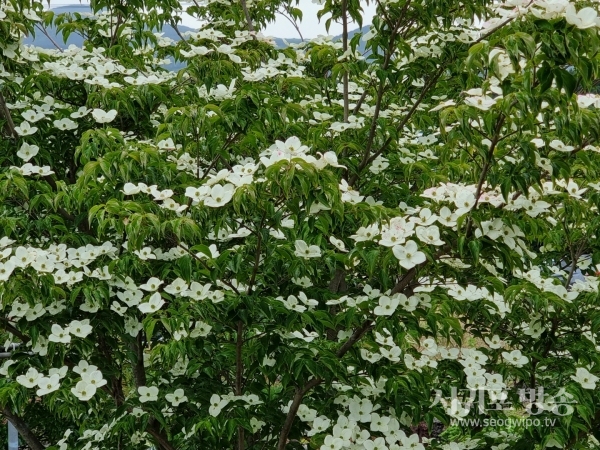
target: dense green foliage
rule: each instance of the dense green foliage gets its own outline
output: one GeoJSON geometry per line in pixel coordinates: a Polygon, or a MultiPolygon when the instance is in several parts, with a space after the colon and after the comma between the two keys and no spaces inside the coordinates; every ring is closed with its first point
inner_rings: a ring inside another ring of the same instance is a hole
{"type": "Polygon", "coordinates": [[[3,341],[22,344],[0,368],[0,406],[31,449],[279,449],[303,448],[372,450],[596,448],[600,438],[599,335],[600,96],[590,94],[599,75],[597,3],[557,0],[509,1],[402,0],[381,2],[369,32],[348,39],[349,20],[362,27],[361,1],[325,0],[321,18],[345,24],[341,42],[321,38],[278,50],[259,32],[282,9],[295,21],[303,16],[298,6],[281,0],[193,2],[186,11],[208,24],[197,32],[182,34],[177,42],[160,35],[160,28],[179,24],[182,6],[178,0],[92,0],[93,16],[51,13],[36,1],[10,0],[0,3],[0,334],[3,341]],[[66,38],[73,32],[84,36],[84,46],[48,50],[22,45],[22,38],[53,26],[66,38]],[[169,57],[187,65],[176,73],[160,68],[169,57]],[[528,422],[489,427],[490,419],[532,419],[528,422]],[[367,42],[365,56],[356,51],[360,41],[367,42]]]}

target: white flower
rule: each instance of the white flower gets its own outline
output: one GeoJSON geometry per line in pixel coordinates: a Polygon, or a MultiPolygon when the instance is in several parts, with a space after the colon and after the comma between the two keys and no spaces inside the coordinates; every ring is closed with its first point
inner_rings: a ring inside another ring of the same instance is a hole
{"type": "Polygon", "coordinates": [[[578,383],[585,389],[596,389],[596,383],[599,379],[598,377],[593,375],[585,368],[580,367],[576,369],[576,375],[571,375],[573,376],[569,377],[578,383]]]}
{"type": "Polygon", "coordinates": [[[476,96],[470,97],[465,98],[465,103],[466,105],[475,107],[481,110],[486,111],[490,109],[490,108],[496,104],[496,100],[490,97],[486,96],[476,96]]]}
{"type": "Polygon", "coordinates": [[[400,361],[400,356],[402,352],[400,348],[401,347],[395,346],[388,349],[384,348],[386,347],[381,347],[379,350],[380,354],[387,359],[388,359],[393,362],[397,362],[400,361]]]}
{"type": "Polygon", "coordinates": [[[360,242],[369,241],[373,239],[380,234],[379,227],[375,224],[365,227],[360,227],[357,231],[355,235],[350,236],[350,238],[355,240],[356,242],[360,242]]]}
{"type": "Polygon", "coordinates": [[[570,152],[574,150],[574,147],[565,144],[561,141],[556,139],[550,142],[549,146],[554,149],[560,151],[566,152],[570,152]]]}
{"type": "Polygon", "coordinates": [[[410,269],[426,261],[426,257],[424,253],[419,251],[416,242],[411,240],[406,242],[406,244],[394,246],[392,250],[394,255],[399,261],[400,265],[406,269],[410,269]]]}
{"type": "Polygon", "coordinates": [[[151,192],[155,200],[162,201],[166,200],[172,197],[174,193],[172,190],[168,189],[162,190],[163,191],[156,189],[158,188],[154,188],[151,192]]]}
{"type": "Polygon", "coordinates": [[[475,197],[473,193],[469,191],[465,190],[457,194],[454,200],[457,209],[454,213],[459,217],[468,212],[472,209],[475,204],[475,197]]]}
{"type": "Polygon", "coordinates": [[[574,4],[569,4],[566,9],[565,14],[565,18],[568,23],[575,26],[580,29],[584,29],[594,27],[596,26],[597,11],[591,7],[587,7],[582,9],[577,13],[574,4]]]}
{"type": "Polygon", "coordinates": [[[10,260],[6,261],[7,262],[0,263],[0,281],[7,281],[14,269],[15,265],[11,258],[10,260]]]}
{"type": "Polygon", "coordinates": [[[77,366],[74,366],[72,370],[76,373],[80,374],[82,376],[86,373],[90,373],[96,371],[98,368],[94,365],[90,365],[87,361],[83,360],[80,360],[77,366]]]}
{"type": "Polygon", "coordinates": [[[38,396],[42,396],[57,390],[60,385],[60,378],[59,374],[54,374],[48,377],[43,377],[38,380],[38,385],[39,389],[37,389],[36,393],[38,396]]]}
{"type": "Polygon", "coordinates": [[[157,258],[150,247],[145,247],[140,250],[137,250],[133,252],[136,256],[137,256],[142,260],[146,260],[155,259],[157,258]]]}
{"type": "Polygon", "coordinates": [[[221,398],[218,394],[213,394],[210,399],[209,414],[214,417],[218,416],[223,408],[229,403],[229,399],[225,398],[221,398]]]}
{"type": "Polygon", "coordinates": [[[440,238],[439,228],[434,225],[432,226],[428,226],[426,227],[422,226],[418,226],[415,231],[417,236],[423,243],[438,246],[445,244],[440,238]]]}
{"type": "Polygon", "coordinates": [[[128,307],[136,306],[140,303],[143,297],[143,291],[135,289],[137,290],[128,290],[121,292],[117,292],[117,297],[122,301],[127,304],[128,307]]]}
{"type": "Polygon", "coordinates": [[[205,337],[209,334],[211,329],[212,329],[212,326],[208,325],[208,324],[201,321],[197,321],[195,324],[194,328],[190,333],[190,337],[193,338],[201,337],[205,337]]]}
{"type": "Polygon", "coordinates": [[[165,287],[165,292],[166,292],[173,295],[177,294],[181,295],[182,293],[187,291],[188,287],[188,285],[183,279],[179,278],[175,279],[172,283],[165,287]]]}
{"type": "Polygon", "coordinates": [[[172,404],[172,406],[176,407],[177,406],[181,403],[188,401],[188,399],[184,394],[184,393],[183,389],[177,389],[172,393],[165,395],[165,399],[172,404]]]}
{"type": "Polygon", "coordinates": [[[20,158],[27,162],[33,157],[37,155],[39,151],[39,147],[35,145],[31,145],[26,143],[23,143],[20,148],[16,155],[20,158]]]}
{"type": "Polygon", "coordinates": [[[142,303],[138,305],[138,309],[143,313],[147,314],[155,312],[159,310],[165,303],[160,294],[155,292],[150,298],[148,302],[142,303]]]}
{"type": "Polygon", "coordinates": [[[369,169],[372,173],[377,174],[381,173],[382,171],[386,169],[389,165],[388,159],[380,155],[375,159],[369,169]]]}
{"type": "Polygon", "coordinates": [[[305,312],[307,308],[299,303],[297,298],[293,295],[289,295],[287,299],[285,299],[281,296],[280,296],[275,299],[281,302],[282,302],[287,309],[295,311],[300,313],[305,312]]]}
{"type": "Polygon", "coordinates": [[[44,118],[46,116],[43,112],[30,109],[23,112],[21,115],[26,121],[34,123],[44,118]]]}
{"type": "Polygon", "coordinates": [[[302,329],[302,333],[301,331],[295,331],[291,333],[292,336],[303,340],[306,342],[311,342],[318,336],[317,332],[310,332],[306,329],[302,329]]]}
{"type": "Polygon", "coordinates": [[[15,131],[21,136],[25,136],[34,134],[38,129],[37,127],[32,127],[27,121],[23,121],[20,125],[15,127],[15,131]]]}
{"type": "Polygon", "coordinates": [[[133,195],[138,194],[141,190],[141,188],[137,185],[127,182],[129,183],[125,183],[125,184],[122,191],[125,195],[133,195]]]}
{"type": "MultiPolygon", "coordinates": [[[[208,248],[210,254],[208,254],[201,252],[197,253],[196,256],[198,258],[208,258],[213,259],[217,258],[220,254],[219,250],[215,244],[211,244],[208,248]]],[[[226,232],[228,237],[229,234],[227,230],[223,229],[222,228],[221,232],[226,232]]]]}
{"type": "Polygon", "coordinates": [[[347,252],[349,250],[347,250],[343,241],[333,236],[331,236],[329,240],[330,240],[331,244],[332,244],[339,250],[343,252],[347,252]]]}
{"type": "Polygon", "coordinates": [[[322,433],[328,429],[331,425],[331,420],[325,416],[319,416],[314,419],[311,430],[306,434],[309,436],[322,433]]]}
{"type": "MultiPolygon", "coordinates": [[[[333,435],[327,435],[324,440],[323,444],[320,448],[320,450],[339,450],[343,448],[345,444],[343,440],[341,438],[332,436],[333,435]]],[[[320,0],[313,0],[313,3],[322,1],[320,0]]]]}
{"type": "Polygon", "coordinates": [[[38,382],[43,376],[33,367],[28,369],[27,373],[25,375],[21,375],[15,378],[18,383],[27,388],[32,388],[37,386],[38,382]]]}
{"type": "Polygon", "coordinates": [[[213,185],[210,192],[204,200],[205,206],[214,207],[219,207],[224,205],[229,202],[232,198],[235,191],[234,184],[228,183],[223,186],[218,184],[213,185]]]}
{"type": "Polygon", "coordinates": [[[79,337],[84,338],[89,335],[92,331],[92,327],[89,323],[89,319],[85,319],[81,321],[75,320],[70,323],[67,329],[67,331],[75,336],[79,337]]]}
{"type": "Polygon", "coordinates": [[[484,340],[489,347],[493,349],[498,349],[502,347],[504,343],[503,343],[498,335],[495,335],[491,338],[485,337],[484,340]]]}
{"type": "Polygon", "coordinates": [[[310,279],[306,276],[298,278],[291,278],[293,279],[291,281],[295,284],[305,288],[313,286],[313,284],[310,279]]]}
{"type": "Polygon", "coordinates": [[[399,297],[397,296],[390,297],[386,296],[381,296],[379,299],[379,304],[374,310],[374,314],[378,316],[388,316],[392,315],[395,311],[399,304],[399,297]]]}
{"type": "Polygon", "coordinates": [[[211,284],[203,285],[195,281],[190,284],[189,290],[182,294],[183,295],[189,297],[195,300],[201,300],[207,297],[210,292],[211,284]]]}
{"type": "Polygon", "coordinates": [[[59,368],[50,368],[49,371],[49,376],[51,376],[55,374],[58,374],[60,379],[64,378],[67,374],[68,370],[68,365],[67,367],[66,365],[59,368]]]}
{"type": "MultiPolygon", "coordinates": [[[[15,255],[13,260],[14,264],[18,267],[25,268],[33,261],[35,254],[28,249],[24,247],[18,247],[15,252],[15,255]]],[[[56,280],[56,272],[55,275],[55,282],[56,280]]]]}
{"type": "Polygon", "coordinates": [[[105,111],[101,109],[93,109],[92,114],[93,118],[99,123],[108,123],[112,121],[116,118],[117,112],[116,110],[105,111]]]}
{"type": "Polygon", "coordinates": [[[78,127],[77,123],[72,120],[68,118],[62,118],[64,119],[54,120],[53,123],[54,127],[60,130],[65,130],[63,131],[76,129],[78,127]]]}
{"type": "Polygon", "coordinates": [[[53,324],[51,328],[52,334],[48,338],[50,341],[60,343],[69,343],[71,340],[68,327],[64,329],[58,324],[53,324]]]}
{"type": "Polygon", "coordinates": [[[93,110],[91,109],[89,109],[84,106],[80,107],[79,106],[78,110],[70,114],[70,117],[74,119],[83,117],[88,114],[93,110]]]}
{"type": "Polygon", "coordinates": [[[93,371],[87,371],[81,374],[82,378],[85,382],[93,385],[97,387],[97,388],[106,385],[107,381],[103,377],[102,373],[98,369],[93,371]]]}
{"type": "Polygon", "coordinates": [[[446,413],[452,417],[455,418],[459,419],[466,416],[469,412],[469,410],[465,408],[463,408],[461,403],[457,398],[453,398],[451,402],[450,407],[446,409],[446,413]]]}
{"type": "Polygon", "coordinates": [[[115,312],[121,316],[125,316],[124,315],[127,311],[128,308],[122,305],[118,302],[117,301],[113,301],[111,305],[110,309],[115,312]]]}
{"type": "Polygon", "coordinates": [[[158,398],[159,389],[155,386],[141,386],[137,388],[140,396],[139,401],[143,403],[150,401],[156,401],[158,398]]]}
{"type": "Polygon", "coordinates": [[[280,225],[281,227],[286,228],[294,228],[294,225],[295,223],[293,219],[282,219],[280,225]]]}
{"type": "Polygon", "coordinates": [[[146,291],[153,292],[157,290],[164,282],[155,277],[151,277],[146,283],[139,286],[139,288],[144,290],[146,291]]]}
{"type": "Polygon", "coordinates": [[[22,303],[18,301],[14,301],[12,305],[12,307],[11,311],[9,315],[10,318],[17,318],[24,317],[30,309],[29,305],[28,304],[24,302],[22,303]]]}
{"type": "Polygon", "coordinates": [[[40,355],[40,356],[44,356],[47,355],[48,347],[48,340],[41,336],[39,336],[34,346],[33,345],[31,351],[40,355]]]}
{"type": "Polygon", "coordinates": [[[521,350],[514,350],[510,352],[503,352],[502,355],[505,360],[506,360],[507,364],[513,365],[517,367],[522,367],[529,361],[527,357],[521,354],[521,350]]]}
{"type": "Polygon", "coordinates": [[[305,259],[313,257],[321,257],[321,252],[319,246],[315,245],[308,246],[306,242],[302,240],[295,240],[295,255],[299,257],[305,258],[305,259]]]}
{"type": "Polygon", "coordinates": [[[253,416],[250,420],[250,425],[253,432],[254,433],[258,432],[266,423],[262,421],[260,421],[254,417],[253,416]]]}
{"type": "Polygon", "coordinates": [[[81,380],[76,385],[74,388],[71,388],[71,392],[81,401],[87,401],[91,399],[96,392],[96,385],[90,384],[85,381],[81,380]]]}
{"type": "Polygon", "coordinates": [[[588,190],[587,188],[579,189],[579,188],[578,184],[574,181],[573,180],[569,180],[566,187],[565,188],[570,196],[576,198],[581,198],[581,195],[587,191],[588,190]]]}

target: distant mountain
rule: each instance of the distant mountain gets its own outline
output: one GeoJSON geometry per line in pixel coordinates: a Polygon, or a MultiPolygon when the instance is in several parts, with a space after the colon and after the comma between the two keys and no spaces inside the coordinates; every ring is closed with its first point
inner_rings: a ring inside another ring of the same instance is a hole
{"type": "MultiPolygon", "coordinates": [[[[35,36],[28,36],[23,43],[49,49],[55,47],[52,41],[55,41],[58,45],[66,47],[73,45],[80,47],[83,45],[83,37],[76,33],[72,33],[65,42],[53,27],[49,27],[47,30],[49,37],[36,28],[35,36]]],[[[57,14],[66,13],[79,13],[83,14],[92,12],[89,5],[76,5],[62,6],[50,9],[57,14]]],[[[275,43],[278,48],[285,48],[289,44],[297,44],[303,41],[298,38],[291,38],[287,39],[275,38],[275,43]]],[[[171,25],[165,25],[161,31],[167,37],[177,41],[181,39],[171,25]]],[[[185,63],[173,63],[162,67],[176,71],[185,66],[185,63]]],[[[369,26],[366,26],[361,29],[356,29],[349,32],[349,39],[357,33],[361,32],[365,33],[369,30],[369,26]]],[[[195,31],[194,29],[180,24],[177,29],[183,34],[188,31],[195,31]]],[[[364,44],[362,40],[359,49],[364,52],[364,44]]],[[[340,40],[342,35],[334,37],[334,40],[340,40]]]]}
{"type": "MultiPolygon", "coordinates": [[[[285,40],[282,38],[274,38],[277,48],[284,48],[287,46],[285,42],[289,44],[297,44],[302,42],[302,40],[298,38],[286,38],[285,40]]],[[[357,33],[362,33],[364,34],[368,32],[370,28],[370,25],[366,25],[361,28],[359,28],[352,30],[348,33],[348,40],[352,39],[357,33]]],[[[359,44],[358,48],[363,54],[365,50],[365,43],[361,40],[359,44]]],[[[333,38],[334,42],[342,39],[342,35],[338,35],[333,38]]]]}

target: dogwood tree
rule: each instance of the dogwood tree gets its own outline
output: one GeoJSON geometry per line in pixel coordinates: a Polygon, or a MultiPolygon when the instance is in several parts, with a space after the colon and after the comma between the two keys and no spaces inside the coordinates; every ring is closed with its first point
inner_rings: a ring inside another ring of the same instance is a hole
{"type": "Polygon", "coordinates": [[[222,1],[91,0],[91,14],[54,14],[37,1],[9,0],[0,3],[0,327],[5,344],[19,344],[0,368],[0,407],[30,449],[378,449],[491,449],[594,448],[600,435],[599,349],[600,97],[593,93],[600,69],[597,3],[562,0],[379,1],[373,23],[366,33],[349,33],[364,22],[359,0],[324,0],[318,17],[327,22],[340,22],[345,30],[340,40],[322,37],[278,50],[260,30],[282,12],[295,24],[303,12],[292,0],[222,1]],[[23,45],[24,36],[44,34],[55,42],[52,50],[23,45]],[[204,24],[198,31],[182,33],[178,28],[183,10],[204,24]],[[67,46],[52,31],[83,36],[83,47],[67,46]],[[161,67],[173,59],[186,65],[176,73],[161,67]],[[167,25],[181,38],[175,42],[160,32],[167,25]]]}

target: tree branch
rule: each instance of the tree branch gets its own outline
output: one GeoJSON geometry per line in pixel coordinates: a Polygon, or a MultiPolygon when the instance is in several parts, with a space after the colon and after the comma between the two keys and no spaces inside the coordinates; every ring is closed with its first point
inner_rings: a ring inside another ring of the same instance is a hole
{"type": "Polygon", "coordinates": [[[134,379],[136,387],[145,386],[147,381],[144,363],[143,351],[142,332],[140,331],[137,336],[135,343],[132,344],[132,348],[135,354],[135,361],[133,361],[133,369],[134,379]]]}
{"type": "Polygon", "coordinates": [[[23,343],[27,343],[32,339],[26,335],[9,323],[9,320],[5,318],[0,318],[0,326],[10,333],[19,338],[23,343]]]}
{"type": "MultiPolygon", "coordinates": [[[[236,367],[235,390],[236,396],[242,396],[243,370],[243,362],[242,358],[243,342],[243,323],[241,319],[237,323],[236,352],[236,367]]],[[[238,424],[237,431],[237,450],[244,450],[244,428],[238,424]]]]}
{"type": "Polygon", "coordinates": [[[25,441],[31,450],[44,450],[45,447],[39,440],[23,420],[11,411],[7,406],[2,406],[2,413],[13,425],[17,430],[20,435],[25,441]]]}
{"type": "Polygon", "coordinates": [[[4,127],[4,131],[7,137],[11,137],[16,140],[20,137],[16,131],[14,123],[11,116],[11,113],[8,107],[7,107],[5,99],[0,91],[0,117],[3,118],[6,122],[4,127]]]}
{"type": "MultiPolygon", "coordinates": [[[[296,392],[289,410],[280,435],[277,450],[284,450],[287,444],[288,436],[299,407],[302,402],[304,395],[310,390],[324,382],[323,378],[314,378],[306,383],[303,388],[297,388],[296,392]]],[[[341,358],[372,328],[373,320],[367,319],[362,326],[356,329],[348,340],[340,347],[336,353],[337,358],[341,358]]],[[[402,278],[392,291],[392,293],[397,293],[403,291],[410,283],[417,273],[414,267],[402,278]]],[[[338,272],[332,282],[336,280],[338,272]]]]}
{"type": "Polygon", "coordinates": [[[48,32],[45,26],[42,26],[36,23],[35,27],[39,29],[50,41],[62,54],[65,51],[58,44],[51,36],[48,32]]]}
{"type": "MultiPolygon", "coordinates": [[[[346,123],[348,122],[349,114],[349,77],[348,72],[349,71],[345,70],[343,76],[343,122],[346,123]]],[[[348,10],[347,0],[342,0],[342,23],[343,27],[342,40],[342,49],[345,54],[348,49],[348,10]]]]}
{"type": "Polygon", "coordinates": [[[283,5],[285,12],[278,10],[276,12],[284,17],[289,21],[290,21],[298,33],[300,37],[302,42],[304,42],[304,39],[300,29],[297,23],[293,18],[288,15],[289,13],[290,15],[289,10],[285,9],[288,5],[283,5]],[[287,12],[288,14],[285,13],[287,12]]]}
{"type": "Polygon", "coordinates": [[[321,378],[314,378],[305,384],[303,388],[297,388],[296,392],[280,434],[277,450],[285,450],[288,440],[288,436],[300,405],[301,405],[304,395],[313,388],[321,384],[324,380],[321,378]]]}
{"type": "Polygon", "coordinates": [[[166,435],[156,427],[156,423],[154,418],[152,418],[148,421],[147,431],[164,450],[177,450],[169,441],[166,435]]]}
{"type": "MultiPolygon", "coordinates": [[[[500,140],[500,132],[505,120],[505,116],[503,113],[498,119],[496,125],[493,138],[485,160],[483,164],[475,195],[475,202],[471,210],[473,210],[477,207],[486,178],[492,162],[494,152],[497,145],[500,140]]],[[[464,236],[468,236],[471,230],[473,222],[469,216],[469,218],[464,236]]]]}
{"type": "Polygon", "coordinates": [[[250,14],[247,5],[246,0],[240,0],[243,11],[246,18],[248,29],[250,33],[254,33],[254,28],[250,14]]]}

